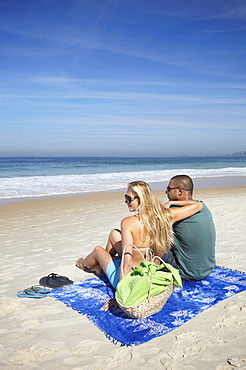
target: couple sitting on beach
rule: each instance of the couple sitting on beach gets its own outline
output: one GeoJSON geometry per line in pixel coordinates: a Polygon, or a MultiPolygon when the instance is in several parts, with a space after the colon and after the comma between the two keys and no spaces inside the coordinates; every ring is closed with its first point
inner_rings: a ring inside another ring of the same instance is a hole
{"type": "MultiPolygon", "coordinates": [[[[110,232],[106,248],[98,246],[85,258],[80,257],[76,262],[76,266],[83,270],[99,274],[104,272],[115,289],[121,278],[121,260],[123,247],[127,245],[124,251],[123,270],[124,276],[143,261],[141,257],[131,245],[141,248],[143,254],[147,254],[148,247],[152,249],[154,254],[160,257],[165,261],[178,269],[182,278],[186,280],[200,280],[209,275],[215,265],[215,231],[211,214],[207,207],[201,202],[192,200],[193,184],[191,178],[185,175],[178,175],[171,179],[166,191],[169,201],[163,205],[157,200],[148,184],[142,181],[135,181],[128,184],[125,200],[130,212],[135,212],[134,215],[124,218],[121,223],[121,230],[114,229],[110,232]]],[[[102,309],[115,308],[115,303],[112,299],[104,305],[102,309]]]]}

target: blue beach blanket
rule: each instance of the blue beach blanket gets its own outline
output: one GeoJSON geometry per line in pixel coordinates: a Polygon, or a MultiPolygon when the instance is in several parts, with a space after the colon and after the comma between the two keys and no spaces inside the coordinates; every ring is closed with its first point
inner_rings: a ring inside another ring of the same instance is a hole
{"type": "Polygon", "coordinates": [[[100,309],[106,300],[114,296],[115,291],[110,285],[106,277],[88,279],[53,291],[48,295],[61,301],[81,314],[85,315],[101,330],[105,333],[106,337],[114,343],[118,343],[129,346],[134,345],[138,345],[165,334],[177,328],[195,316],[219,302],[236,294],[246,290],[246,273],[235,271],[216,266],[210,275],[205,279],[201,281],[191,282],[183,281],[183,289],[175,287],[171,296],[161,311],[145,319],[130,319],[119,307],[114,311],[101,311],[100,309]]]}

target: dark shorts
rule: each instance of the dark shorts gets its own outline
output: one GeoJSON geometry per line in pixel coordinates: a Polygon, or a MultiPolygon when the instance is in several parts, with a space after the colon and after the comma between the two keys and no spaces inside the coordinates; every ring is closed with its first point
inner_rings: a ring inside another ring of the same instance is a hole
{"type": "Polygon", "coordinates": [[[176,268],[178,268],[178,267],[175,255],[172,250],[170,250],[162,256],[163,261],[171,265],[176,268]]]}

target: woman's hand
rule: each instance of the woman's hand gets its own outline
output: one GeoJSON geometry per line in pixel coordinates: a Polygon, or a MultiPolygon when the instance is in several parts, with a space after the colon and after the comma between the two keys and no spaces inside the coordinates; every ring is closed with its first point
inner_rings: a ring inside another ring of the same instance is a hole
{"type": "Polygon", "coordinates": [[[165,209],[169,209],[171,205],[171,202],[169,201],[164,204],[163,205],[165,209]]]}
{"type": "Polygon", "coordinates": [[[101,310],[105,310],[104,311],[108,310],[112,308],[114,311],[118,306],[118,305],[115,299],[116,298],[111,298],[110,300],[106,301],[104,305],[101,308],[101,310]]]}

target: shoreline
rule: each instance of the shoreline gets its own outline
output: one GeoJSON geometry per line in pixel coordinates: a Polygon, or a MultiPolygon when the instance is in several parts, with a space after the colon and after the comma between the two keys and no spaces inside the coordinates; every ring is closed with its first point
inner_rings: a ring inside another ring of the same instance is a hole
{"type": "MultiPolygon", "coordinates": [[[[194,192],[199,189],[224,188],[233,187],[246,186],[246,176],[225,176],[223,177],[213,177],[195,178],[193,179],[194,185],[194,192]]],[[[93,192],[76,193],[64,194],[51,195],[30,197],[4,198],[0,198],[0,205],[8,204],[18,202],[22,202],[34,200],[39,200],[57,198],[66,198],[100,194],[111,193],[120,193],[125,191],[127,187],[123,188],[108,190],[93,192]]],[[[150,182],[149,184],[153,191],[161,191],[165,192],[166,187],[169,181],[161,182],[150,182]]]]}
{"type": "MultiPolygon", "coordinates": [[[[38,206],[42,207],[46,206],[51,207],[56,207],[60,204],[62,206],[67,205],[69,208],[74,206],[75,208],[78,204],[85,205],[91,203],[110,202],[114,201],[118,204],[125,205],[124,196],[126,189],[122,189],[122,191],[102,192],[88,193],[77,195],[59,196],[47,197],[27,198],[19,200],[11,200],[8,202],[0,203],[0,215],[2,210],[7,210],[10,208],[14,208],[18,209],[20,207],[24,208],[29,206],[34,207],[38,206]]],[[[241,191],[246,188],[246,186],[227,186],[229,187],[201,188],[194,189],[193,194],[193,199],[203,200],[203,197],[213,198],[213,194],[229,192],[233,194],[233,192],[237,191],[241,191]]],[[[165,191],[161,190],[156,190],[152,189],[155,195],[160,201],[164,203],[168,201],[165,191]]]]}

